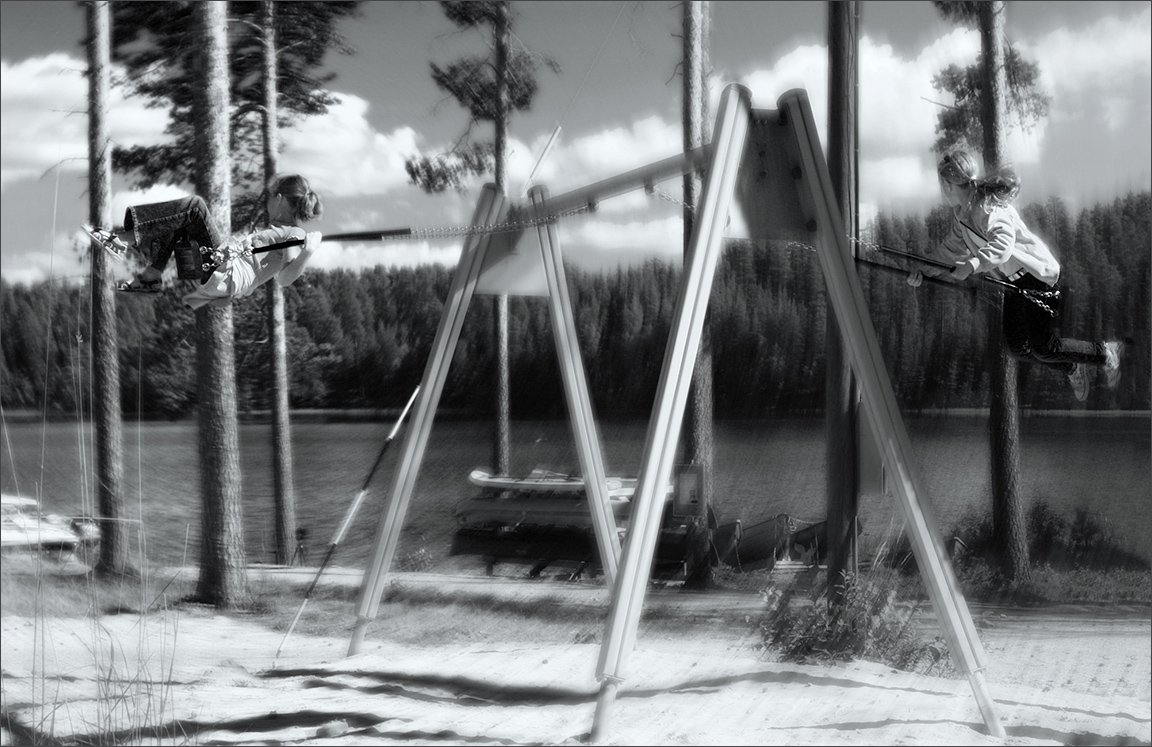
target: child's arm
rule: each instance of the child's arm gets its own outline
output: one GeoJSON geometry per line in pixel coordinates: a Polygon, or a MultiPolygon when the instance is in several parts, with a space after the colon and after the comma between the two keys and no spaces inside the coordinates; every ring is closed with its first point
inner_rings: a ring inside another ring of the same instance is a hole
{"type": "Polygon", "coordinates": [[[322,232],[308,232],[305,237],[305,243],[298,255],[288,262],[278,274],[278,280],[282,286],[290,285],[302,275],[308,262],[322,241],[322,232]]]}
{"type": "Polygon", "coordinates": [[[998,208],[985,215],[986,225],[983,232],[988,242],[975,253],[972,272],[983,273],[998,268],[1007,275],[1022,268],[1038,278],[1056,278],[1059,274],[1059,266],[1043,242],[1033,236],[1012,208],[998,208]]]}

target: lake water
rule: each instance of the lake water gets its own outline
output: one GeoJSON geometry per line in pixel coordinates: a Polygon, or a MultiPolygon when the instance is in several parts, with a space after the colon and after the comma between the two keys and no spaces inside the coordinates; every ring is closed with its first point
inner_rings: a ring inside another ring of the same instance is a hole
{"type": "MultiPolygon", "coordinates": [[[[1152,557],[1152,423],[1147,413],[1123,415],[1105,413],[1091,416],[1034,415],[1021,419],[1020,492],[1027,503],[1042,499],[1063,515],[1083,506],[1108,522],[1131,549],[1152,557]]],[[[808,521],[824,518],[824,438],[822,418],[718,422],[715,452],[715,507],[721,522],[739,518],[748,523],[783,513],[808,521]]],[[[124,424],[126,512],[144,543],[149,564],[195,563],[198,545],[199,513],[196,425],[192,422],[124,424]]],[[[309,559],[318,563],[393,424],[389,422],[299,422],[292,426],[298,525],[309,529],[309,559]]],[[[71,515],[94,512],[92,427],[66,423],[6,423],[0,481],[4,492],[40,497],[47,511],[71,515]]],[[[425,549],[437,563],[445,560],[454,527],[452,506],[475,491],[466,479],[470,469],[491,467],[491,426],[488,422],[436,422],[395,557],[425,549]]],[[[912,417],[907,427],[942,530],[946,532],[968,513],[990,511],[987,418],[978,414],[912,417]]],[[[241,425],[245,533],[249,562],[273,562],[271,461],[268,424],[241,425]]],[[[516,422],[512,426],[512,472],[525,473],[536,467],[577,472],[578,460],[566,422],[516,422]]],[[[357,568],[366,563],[404,435],[402,430],[381,465],[357,520],[342,544],[336,564],[357,568]]],[[[635,476],[643,448],[647,421],[600,423],[605,460],[609,475],[635,476]]],[[[862,498],[863,548],[874,547],[901,526],[894,498],[881,495],[862,498]]]]}

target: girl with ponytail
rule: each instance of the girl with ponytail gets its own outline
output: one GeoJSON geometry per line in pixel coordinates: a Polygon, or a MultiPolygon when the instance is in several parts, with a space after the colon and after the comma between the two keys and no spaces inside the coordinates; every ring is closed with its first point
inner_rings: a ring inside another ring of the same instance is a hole
{"type": "MultiPolygon", "coordinates": [[[[960,282],[975,274],[985,274],[1028,291],[1059,291],[1061,266],[1047,244],[1030,230],[1011,203],[1019,193],[1020,181],[1010,168],[980,178],[974,158],[967,151],[959,150],[945,154],[938,163],[939,183],[943,200],[954,212],[949,234],[929,257],[955,266],[951,272],[936,268],[912,271],[907,282],[914,287],[921,285],[924,274],[960,282]]],[[[1058,337],[1051,313],[1027,297],[1026,293],[1006,292],[1003,307],[1003,337],[1011,353],[1023,361],[1043,364],[1068,376],[1076,400],[1085,401],[1090,388],[1088,365],[1103,367],[1107,388],[1115,388],[1120,376],[1121,342],[1089,342],[1058,337]]]]}
{"type": "Polygon", "coordinates": [[[225,306],[234,298],[247,296],[260,286],[274,279],[286,286],[298,279],[323,239],[320,232],[305,232],[299,224],[322,217],[323,205],[304,177],[297,175],[276,176],[268,183],[266,204],[270,228],[229,239],[223,236],[209,214],[204,200],[198,196],[129,207],[125,215],[124,228],[114,231],[84,227],[89,235],[120,260],[126,259],[131,245],[148,261],[148,266],[133,281],[121,283],[119,291],[157,293],[161,290],[162,274],[172,256],[176,254],[177,278],[189,281],[190,288],[182,298],[193,310],[206,305],[225,306]],[[304,246],[255,253],[251,250],[291,240],[304,239],[304,246]],[[212,257],[223,258],[218,264],[212,257]]]}

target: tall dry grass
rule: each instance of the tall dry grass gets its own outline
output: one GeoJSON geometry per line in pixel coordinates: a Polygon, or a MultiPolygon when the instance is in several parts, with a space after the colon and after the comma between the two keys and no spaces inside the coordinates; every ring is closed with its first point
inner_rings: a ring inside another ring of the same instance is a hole
{"type": "Polygon", "coordinates": [[[187,582],[177,583],[149,572],[141,552],[138,573],[101,577],[72,559],[48,558],[41,554],[6,557],[0,572],[0,612],[5,622],[4,656],[7,676],[3,693],[4,726],[16,744],[189,744],[189,736],[182,733],[174,712],[172,677],[181,616],[175,601],[188,592],[187,582]],[[129,635],[114,632],[108,623],[111,616],[135,616],[129,635]]]}

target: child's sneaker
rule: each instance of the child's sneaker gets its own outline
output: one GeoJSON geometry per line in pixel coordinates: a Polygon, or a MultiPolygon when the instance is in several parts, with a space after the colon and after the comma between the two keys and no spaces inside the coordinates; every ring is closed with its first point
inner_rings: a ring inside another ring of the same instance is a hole
{"type": "Polygon", "coordinates": [[[1121,373],[1120,368],[1120,358],[1123,351],[1123,342],[1115,342],[1106,342],[1104,346],[1106,351],[1107,360],[1104,367],[1104,371],[1106,376],[1106,387],[1113,390],[1119,382],[1121,373]]]}
{"type": "Polygon", "coordinates": [[[85,225],[81,226],[91,239],[97,242],[110,254],[116,259],[121,262],[126,262],[128,257],[128,247],[114,232],[85,225]]]}
{"type": "Polygon", "coordinates": [[[1089,393],[1090,384],[1085,364],[1080,363],[1076,363],[1074,369],[1069,373],[1069,378],[1076,400],[1080,402],[1086,401],[1089,393]]]}
{"type": "Polygon", "coordinates": [[[129,293],[142,293],[157,294],[162,291],[160,278],[149,280],[137,275],[137,277],[131,281],[121,281],[116,287],[118,291],[129,293]]]}

